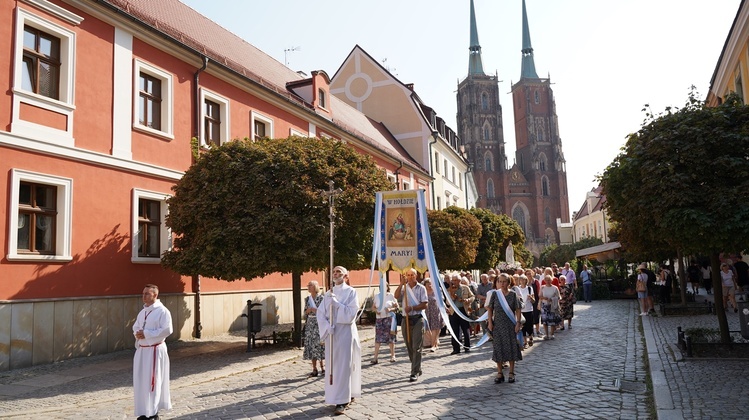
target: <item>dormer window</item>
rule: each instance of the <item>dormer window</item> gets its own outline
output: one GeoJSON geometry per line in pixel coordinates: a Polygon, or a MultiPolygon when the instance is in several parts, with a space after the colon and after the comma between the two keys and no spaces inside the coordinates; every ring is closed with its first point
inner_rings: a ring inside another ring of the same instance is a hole
{"type": "Polygon", "coordinates": [[[322,89],[318,89],[318,106],[322,108],[327,108],[325,91],[322,89]]]}

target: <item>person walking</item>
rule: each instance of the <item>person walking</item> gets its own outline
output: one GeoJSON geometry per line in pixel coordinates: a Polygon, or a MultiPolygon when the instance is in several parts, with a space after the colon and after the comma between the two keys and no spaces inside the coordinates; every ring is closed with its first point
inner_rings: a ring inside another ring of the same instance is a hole
{"type": "Polygon", "coordinates": [[[459,315],[461,314],[468,318],[467,309],[475,298],[467,285],[462,284],[459,275],[455,274],[451,277],[450,287],[448,291],[453,302],[452,312],[449,318],[451,327],[455,335],[451,340],[453,350],[451,354],[455,355],[460,353],[461,344],[458,340],[462,339],[465,352],[470,352],[470,345],[469,322],[459,315]]]}
{"type": "Polygon", "coordinates": [[[582,279],[583,286],[584,302],[592,302],[592,295],[593,277],[591,272],[586,264],[583,264],[582,270],[580,274],[580,278],[582,279]]]}
{"type": "Polygon", "coordinates": [[[647,316],[649,311],[652,307],[649,305],[648,292],[648,276],[646,272],[647,267],[643,262],[638,268],[639,273],[637,277],[636,284],[636,290],[640,304],[641,308],[640,316],[647,316]]]}
{"type": "Polygon", "coordinates": [[[402,331],[403,338],[406,345],[411,365],[411,369],[409,379],[410,382],[415,382],[422,373],[421,366],[424,325],[423,312],[428,306],[428,298],[426,288],[417,282],[417,273],[415,269],[411,268],[401,278],[400,284],[395,292],[395,298],[403,302],[403,309],[404,313],[402,331]]]}
{"type": "Polygon", "coordinates": [[[371,309],[376,311],[375,341],[374,348],[374,354],[370,364],[377,364],[379,351],[381,344],[388,344],[390,349],[390,362],[396,362],[395,351],[395,346],[397,330],[395,320],[395,313],[398,309],[398,305],[397,301],[389,289],[389,284],[386,284],[386,288],[383,301],[382,292],[375,295],[371,309]]]}
{"type": "Polygon", "coordinates": [[[736,275],[730,269],[729,264],[723,262],[720,266],[720,273],[721,279],[724,311],[728,311],[727,303],[730,302],[733,308],[734,312],[738,312],[738,310],[735,298],[735,291],[737,287],[736,275]]]}
{"type": "Polygon", "coordinates": [[[545,331],[544,340],[551,340],[555,339],[555,332],[556,328],[562,321],[559,307],[560,293],[558,288],[552,284],[553,278],[551,275],[547,274],[544,277],[544,284],[541,288],[538,299],[541,310],[541,322],[544,326],[545,331]],[[551,327],[551,334],[549,334],[549,327],[551,327]]]}
{"type": "Polygon", "coordinates": [[[143,290],[142,299],[144,304],[143,308],[139,313],[133,326],[136,350],[133,362],[133,379],[135,410],[138,420],[159,419],[159,409],[168,410],[172,408],[170,393],[170,363],[165,340],[173,331],[172,318],[170,312],[158,298],[159,294],[158,286],[149,283],[143,290]]]}
{"type": "Polygon", "coordinates": [[[509,363],[508,383],[514,383],[516,379],[514,370],[515,361],[522,360],[522,353],[518,337],[521,330],[521,306],[516,293],[509,288],[510,280],[508,274],[502,273],[497,278],[496,289],[489,299],[487,328],[491,331],[493,348],[492,359],[496,364],[498,373],[493,382],[501,384],[505,380],[502,367],[505,361],[509,363]]]}
{"type": "Polygon", "coordinates": [[[312,280],[308,284],[308,292],[310,293],[305,302],[304,314],[306,319],[303,342],[304,346],[303,355],[303,360],[311,360],[313,371],[307,376],[312,377],[317,377],[319,373],[317,366],[318,362],[323,375],[324,375],[324,347],[320,339],[319,330],[317,319],[317,312],[318,308],[322,303],[323,297],[320,293],[320,288],[317,281],[312,280]]]}
{"type": "Polygon", "coordinates": [[[328,369],[327,376],[324,381],[325,403],[335,405],[334,414],[339,415],[343,413],[353,399],[361,396],[361,348],[358,332],[355,321],[359,307],[358,298],[355,290],[347,284],[348,272],[344,267],[338,266],[333,269],[333,289],[325,293],[322,304],[318,307],[317,318],[321,341],[325,342],[325,364],[328,369]]]}
{"type": "Polygon", "coordinates": [[[440,314],[437,300],[437,296],[430,278],[425,278],[422,283],[427,290],[428,302],[426,310],[427,328],[427,332],[430,342],[430,351],[435,353],[439,348],[439,335],[444,323],[440,314]]]}

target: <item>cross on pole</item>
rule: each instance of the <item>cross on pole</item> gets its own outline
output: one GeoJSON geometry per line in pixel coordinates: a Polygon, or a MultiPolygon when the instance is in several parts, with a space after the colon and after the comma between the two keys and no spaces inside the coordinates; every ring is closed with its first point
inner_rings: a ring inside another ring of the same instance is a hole
{"type": "Polygon", "coordinates": [[[342,189],[338,188],[334,190],[334,182],[330,179],[328,182],[329,189],[327,191],[323,191],[323,196],[327,197],[329,206],[330,234],[330,241],[329,245],[330,253],[329,267],[327,281],[327,290],[332,290],[332,275],[334,264],[334,237],[335,221],[334,202],[336,196],[342,193],[342,189]]]}

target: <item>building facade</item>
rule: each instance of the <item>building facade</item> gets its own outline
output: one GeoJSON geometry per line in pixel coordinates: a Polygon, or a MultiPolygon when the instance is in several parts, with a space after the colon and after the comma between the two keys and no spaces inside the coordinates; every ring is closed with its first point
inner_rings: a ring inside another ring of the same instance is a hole
{"type": "Polygon", "coordinates": [[[720,105],[728,94],[735,93],[746,103],[749,96],[749,44],[749,4],[746,0],[742,0],[725,42],[710,82],[710,87],[707,98],[708,105],[715,106],[720,105]]]}
{"type": "MultiPolygon", "coordinates": [[[[0,82],[7,92],[0,100],[0,182],[6,187],[0,195],[0,206],[5,212],[0,233],[4,256],[0,262],[0,370],[119,350],[133,345],[132,325],[141,305],[141,292],[145,283],[158,284],[162,299],[173,315],[175,332],[171,338],[205,337],[244,327],[247,299],[260,303],[265,323],[292,321],[291,276],[278,275],[232,283],[207,278],[182,276],[161,267],[160,255],[171,246],[171,232],[164,226],[171,189],[192,163],[193,153],[239,138],[315,136],[339,139],[372,158],[388,174],[398,174],[401,189],[414,184],[431,189],[430,172],[409,154],[386,128],[330,94],[329,79],[325,71],[314,71],[307,79],[176,0],[14,0],[0,2],[0,67],[11,70],[0,73],[0,82]]],[[[366,283],[364,272],[351,275],[354,286],[366,283]]],[[[303,279],[321,279],[321,273],[307,273],[303,279]]]]}
{"type": "Polygon", "coordinates": [[[585,238],[599,238],[605,243],[609,242],[609,237],[610,221],[605,211],[606,196],[602,194],[602,187],[598,186],[587,193],[585,201],[577,212],[573,212],[573,227],[574,243],[585,238]]]}
{"type": "Polygon", "coordinates": [[[518,222],[526,236],[526,246],[534,255],[539,256],[544,247],[562,242],[558,226],[570,223],[565,161],[558,129],[555,99],[549,78],[539,78],[536,72],[525,4],[522,7],[522,60],[520,81],[512,85],[513,108],[516,148],[514,163],[508,167],[502,132],[502,109],[499,101],[497,76],[487,76],[483,71],[473,1],[471,1],[471,43],[469,49],[469,76],[458,85],[458,123],[469,154],[469,162],[473,165],[479,197],[479,206],[508,215],[518,222]]]}
{"type": "MultiPolygon", "coordinates": [[[[469,208],[475,207],[476,197],[476,188],[466,160],[463,155],[464,151],[462,140],[438,115],[436,111],[425,104],[416,93],[413,84],[404,84],[362,48],[356,45],[333,76],[330,87],[332,95],[376,121],[382,122],[407,152],[422,166],[429,169],[432,178],[428,204],[431,209],[440,210],[450,206],[469,208]]],[[[425,188],[425,185],[408,180],[407,189],[425,188]]]]}

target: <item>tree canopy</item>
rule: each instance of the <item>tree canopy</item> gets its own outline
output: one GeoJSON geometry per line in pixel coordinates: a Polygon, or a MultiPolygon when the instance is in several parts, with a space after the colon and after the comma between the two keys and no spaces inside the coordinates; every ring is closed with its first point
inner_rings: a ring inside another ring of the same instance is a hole
{"type": "Polygon", "coordinates": [[[551,266],[552,262],[561,265],[567,262],[573,263],[576,259],[576,251],[594,246],[603,244],[603,242],[600,238],[594,237],[586,237],[572,244],[558,245],[552,245],[546,248],[541,252],[540,259],[540,264],[543,266],[551,266]]]}
{"type": "Polygon", "coordinates": [[[457,270],[466,268],[476,260],[477,249],[482,232],[482,225],[476,217],[465,209],[452,206],[440,211],[433,210],[427,211],[427,219],[436,262],[441,269],[457,270]]]}
{"type": "Polygon", "coordinates": [[[231,281],[243,278],[247,280],[277,272],[282,273],[316,271],[327,267],[329,260],[329,228],[328,203],[322,194],[331,179],[342,192],[335,201],[336,221],[335,262],[355,269],[368,266],[372,243],[375,191],[392,190],[392,185],[369,157],[358,153],[342,142],[328,139],[292,137],[287,139],[230,142],[207,151],[186,173],[173,189],[175,194],[168,201],[170,212],[166,223],[176,235],[173,249],[163,256],[164,265],[182,274],[198,274],[231,281]]]}
{"type": "Polygon", "coordinates": [[[474,262],[466,268],[482,270],[492,267],[497,267],[500,261],[505,260],[505,250],[511,241],[515,252],[515,256],[517,260],[527,264],[532,257],[530,252],[524,247],[525,239],[524,233],[517,222],[508,216],[503,214],[496,214],[487,209],[477,208],[473,208],[469,212],[478,219],[482,226],[481,236],[478,243],[477,254],[474,262]]]}
{"type": "Polygon", "coordinates": [[[702,254],[711,255],[716,303],[722,339],[728,341],[728,333],[718,280],[719,253],[746,250],[746,239],[749,235],[749,107],[743,105],[737,96],[729,96],[724,103],[716,107],[709,107],[697,100],[693,91],[683,108],[669,109],[659,116],[649,115],[639,132],[630,135],[622,151],[604,172],[600,180],[608,200],[606,204],[610,217],[617,222],[619,238],[624,248],[641,251],[656,250],[666,245],[689,254],[702,254]]]}

